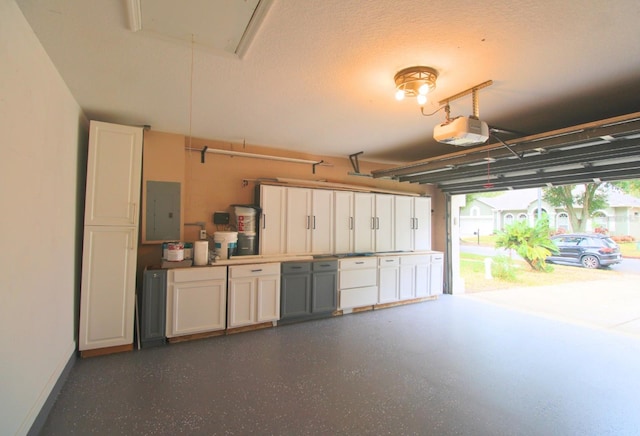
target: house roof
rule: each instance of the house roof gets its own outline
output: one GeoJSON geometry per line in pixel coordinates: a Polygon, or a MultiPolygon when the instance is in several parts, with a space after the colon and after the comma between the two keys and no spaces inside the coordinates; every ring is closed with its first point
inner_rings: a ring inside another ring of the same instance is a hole
{"type": "MultiPolygon", "coordinates": [[[[504,211],[509,210],[527,210],[532,203],[537,202],[539,189],[535,188],[533,189],[526,189],[505,191],[501,195],[493,197],[483,197],[481,196],[475,197],[476,200],[484,203],[496,210],[504,211]]],[[[609,207],[640,207],[640,198],[635,197],[615,189],[607,190],[607,201],[609,207]]]]}

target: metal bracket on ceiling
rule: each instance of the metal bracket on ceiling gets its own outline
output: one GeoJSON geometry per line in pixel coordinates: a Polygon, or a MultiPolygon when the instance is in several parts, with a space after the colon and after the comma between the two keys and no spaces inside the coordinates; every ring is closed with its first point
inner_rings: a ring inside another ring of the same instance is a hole
{"type": "Polygon", "coordinates": [[[312,164],[312,174],[316,174],[316,166],[317,166],[323,163],[325,161],[321,160],[320,161],[312,164]]]}
{"type": "Polygon", "coordinates": [[[355,173],[360,173],[359,168],[358,156],[364,153],[362,151],[360,152],[349,155],[349,158],[352,166],[355,173]]]}
{"type": "Polygon", "coordinates": [[[205,155],[207,151],[208,148],[209,147],[205,145],[201,151],[201,163],[204,164],[205,162],[205,155]]]}
{"type": "Polygon", "coordinates": [[[515,152],[507,143],[497,136],[492,132],[490,132],[490,135],[496,139],[508,150],[517,158],[521,161],[524,156],[524,152],[520,153],[515,152]]]}

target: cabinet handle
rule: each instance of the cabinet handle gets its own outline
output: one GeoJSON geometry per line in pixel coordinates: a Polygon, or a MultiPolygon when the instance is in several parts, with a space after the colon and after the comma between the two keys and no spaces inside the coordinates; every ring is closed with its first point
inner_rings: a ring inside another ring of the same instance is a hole
{"type": "Polygon", "coordinates": [[[261,269],[255,269],[250,271],[253,273],[264,271],[261,269]]]}
{"type": "Polygon", "coordinates": [[[133,228],[130,232],[129,249],[132,250],[134,249],[133,242],[135,234],[133,228]]]}
{"type": "Polygon", "coordinates": [[[324,267],[328,267],[332,265],[328,264],[322,264],[319,266],[324,267]]]}
{"type": "Polygon", "coordinates": [[[313,219],[313,228],[315,231],[316,227],[316,217],[314,214],[313,219]]]}
{"type": "Polygon", "coordinates": [[[354,263],[358,264],[363,264],[366,262],[362,261],[359,261],[354,263]]]}
{"type": "Polygon", "coordinates": [[[376,217],[375,220],[376,226],[375,224],[375,229],[378,230],[379,228],[379,217],[376,217]]]}
{"type": "Polygon", "coordinates": [[[299,266],[292,266],[291,269],[300,269],[303,267],[299,266]]]}
{"type": "Polygon", "coordinates": [[[306,229],[309,229],[310,227],[310,216],[306,216],[306,229]]]}
{"type": "Polygon", "coordinates": [[[372,217],[371,220],[371,227],[374,231],[375,229],[375,217],[372,217]]]}
{"type": "Polygon", "coordinates": [[[394,262],[394,260],[388,259],[384,261],[388,262],[394,262]]]}
{"type": "Polygon", "coordinates": [[[349,229],[352,230],[353,230],[353,217],[349,217],[349,229]]]}
{"type": "Polygon", "coordinates": [[[415,229],[417,230],[419,228],[419,224],[417,223],[419,223],[418,218],[414,218],[415,220],[415,229]]]}
{"type": "Polygon", "coordinates": [[[266,214],[263,214],[262,217],[263,218],[262,221],[262,228],[265,229],[266,229],[266,214]]]}

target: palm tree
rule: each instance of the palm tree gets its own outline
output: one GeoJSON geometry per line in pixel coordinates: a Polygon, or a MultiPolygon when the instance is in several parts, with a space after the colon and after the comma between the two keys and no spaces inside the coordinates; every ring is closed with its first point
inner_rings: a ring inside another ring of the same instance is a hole
{"type": "Polygon", "coordinates": [[[546,257],[557,250],[550,238],[548,219],[544,217],[537,220],[533,227],[529,226],[526,221],[517,221],[510,225],[506,226],[504,232],[499,232],[495,244],[496,248],[505,248],[511,250],[515,250],[531,267],[534,271],[547,271],[546,257]]]}

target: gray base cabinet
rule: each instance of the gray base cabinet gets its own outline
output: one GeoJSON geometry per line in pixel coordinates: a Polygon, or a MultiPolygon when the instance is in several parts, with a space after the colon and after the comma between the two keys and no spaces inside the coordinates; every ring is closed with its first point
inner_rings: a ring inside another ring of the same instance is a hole
{"type": "Polygon", "coordinates": [[[143,348],[161,345],[165,344],[166,340],[165,332],[166,324],[166,295],[167,279],[166,270],[156,269],[144,271],[142,291],[138,296],[138,301],[140,332],[140,343],[143,348]]]}
{"type": "Polygon", "coordinates": [[[281,291],[281,323],[289,321],[298,321],[331,315],[337,306],[337,260],[329,261],[301,262],[286,262],[282,264],[281,291]]]}

